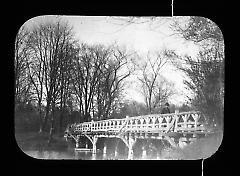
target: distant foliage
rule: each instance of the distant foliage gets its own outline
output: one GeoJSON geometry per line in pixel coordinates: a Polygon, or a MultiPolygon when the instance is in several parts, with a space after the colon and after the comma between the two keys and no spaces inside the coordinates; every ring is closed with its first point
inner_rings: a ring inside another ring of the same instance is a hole
{"type": "Polygon", "coordinates": [[[178,59],[182,62],[175,63],[176,66],[187,75],[189,79],[184,81],[185,84],[189,90],[193,92],[194,98],[189,99],[192,105],[198,110],[204,113],[206,119],[209,124],[217,124],[218,126],[222,126],[223,120],[224,98],[224,61],[225,63],[224,48],[223,37],[221,31],[217,25],[209,19],[201,17],[191,17],[188,21],[185,26],[181,26],[178,21],[175,21],[173,28],[176,31],[185,39],[189,41],[192,41],[201,46],[198,56],[194,58],[189,56],[180,57],[173,54],[171,55],[178,59]]]}
{"type": "MultiPolygon", "coordinates": [[[[22,103],[15,107],[15,120],[14,124],[16,132],[38,132],[39,130],[40,120],[38,108],[37,106],[31,103],[25,104],[22,103]]],[[[56,109],[55,112],[55,118],[56,118],[54,122],[55,130],[55,132],[59,132],[63,133],[63,130],[65,130],[68,124],[77,122],[79,119],[79,113],[75,111],[72,112],[72,113],[66,109],[64,115],[62,122],[62,127],[63,127],[60,131],[59,127],[60,119],[61,112],[60,109],[56,109]]],[[[50,123],[47,123],[46,129],[49,130],[50,126],[49,127],[50,123]]],[[[43,109],[42,113],[43,116],[45,112],[43,109]]],[[[51,111],[50,114],[51,116],[51,111]]]]}
{"type": "Polygon", "coordinates": [[[22,103],[15,107],[15,128],[16,132],[22,131],[20,132],[33,131],[38,131],[39,127],[39,120],[38,115],[36,111],[36,109],[33,105],[29,103],[27,104],[22,103]]]}
{"type": "Polygon", "coordinates": [[[183,104],[179,107],[178,108],[179,112],[186,112],[194,110],[193,109],[193,108],[186,104],[183,104]]]}
{"type": "Polygon", "coordinates": [[[110,117],[111,118],[125,118],[127,116],[131,117],[135,116],[146,115],[147,113],[147,108],[145,104],[137,102],[138,101],[129,101],[128,100],[124,101],[124,102],[120,104],[120,106],[119,110],[113,113],[110,117]]]}

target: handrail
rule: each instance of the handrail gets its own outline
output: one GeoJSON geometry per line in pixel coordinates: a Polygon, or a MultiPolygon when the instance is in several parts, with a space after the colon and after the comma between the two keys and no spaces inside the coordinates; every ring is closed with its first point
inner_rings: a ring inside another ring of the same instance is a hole
{"type": "Polygon", "coordinates": [[[81,132],[105,131],[109,131],[110,130],[114,131],[118,133],[122,132],[123,127],[125,131],[138,130],[143,130],[150,131],[159,130],[167,133],[167,132],[172,131],[171,130],[175,132],[182,131],[205,130],[203,124],[199,123],[200,115],[201,113],[198,111],[190,111],[188,112],[175,113],[165,114],[152,114],[141,116],[129,117],[122,119],[110,119],[97,121],[85,122],[77,124],[75,124],[75,130],[81,132]],[[158,123],[155,122],[158,120],[158,123]]]}

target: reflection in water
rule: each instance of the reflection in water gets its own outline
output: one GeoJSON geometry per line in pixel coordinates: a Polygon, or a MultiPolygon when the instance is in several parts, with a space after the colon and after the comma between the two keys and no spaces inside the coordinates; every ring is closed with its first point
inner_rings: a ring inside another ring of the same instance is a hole
{"type": "Polygon", "coordinates": [[[104,153],[100,151],[96,152],[98,153],[93,153],[89,151],[25,151],[26,154],[34,158],[41,159],[51,159],[55,160],[56,159],[63,159],[70,160],[68,159],[80,160],[78,159],[85,160],[99,160],[118,159],[127,159],[127,156],[120,155],[115,153],[104,153]]]}
{"type": "Polygon", "coordinates": [[[143,150],[142,157],[142,159],[146,159],[147,154],[146,150],[143,150]]]}
{"type": "MultiPolygon", "coordinates": [[[[127,154],[121,154],[116,151],[112,153],[107,153],[109,152],[103,153],[103,149],[102,151],[98,151],[97,153],[93,153],[89,151],[25,151],[26,154],[34,158],[41,159],[52,159],[54,160],[59,159],[70,160],[68,159],[79,160],[110,160],[112,159],[123,160],[127,159],[127,154]]],[[[147,159],[147,153],[145,149],[140,157],[134,157],[134,159],[147,159]]],[[[152,158],[155,159],[160,159],[158,155],[157,154],[156,158],[152,158]]]]}
{"type": "MultiPolygon", "coordinates": [[[[78,151],[74,150],[74,148],[69,148],[63,151],[58,150],[50,151],[40,151],[36,150],[32,151],[26,151],[27,154],[35,158],[44,159],[64,159],[69,160],[67,159],[82,160],[107,160],[114,159],[123,160],[128,159],[128,147],[120,140],[117,141],[112,139],[108,140],[109,141],[99,139],[98,143],[97,144],[97,153],[92,153],[92,151],[84,151],[79,149],[78,151]]],[[[153,150],[153,148],[147,147],[149,145],[143,140],[139,140],[135,145],[133,154],[133,158],[134,160],[155,159],[159,159],[159,155],[158,157],[156,150],[158,149],[153,150]]],[[[87,143],[85,143],[83,148],[92,148],[92,146],[87,143]]]]}
{"type": "Polygon", "coordinates": [[[97,158],[96,157],[96,153],[92,153],[92,160],[96,160],[97,158]]]}
{"type": "MultiPolygon", "coordinates": [[[[155,159],[159,160],[166,159],[181,159],[184,157],[188,159],[197,159],[204,156],[208,157],[208,154],[212,152],[217,150],[220,145],[222,138],[222,133],[219,135],[212,135],[207,137],[203,137],[197,140],[192,144],[184,148],[180,148],[176,150],[171,149],[170,144],[165,143],[164,140],[138,140],[134,146],[133,151],[134,149],[133,159],[136,160],[155,159]],[[190,155],[194,156],[186,156],[183,154],[190,155]]],[[[97,149],[97,153],[93,154],[92,151],[75,151],[73,147],[70,147],[64,151],[62,150],[47,151],[31,150],[25,151],[26,154],[35,158],[40,159],[63,159],[67,160],[71,159],[80,160],[103,160],[116,159],[120,160],[124,159],[124,160],[128,158],[128,147],[121,141],[108,140],[108,143],[103,140],[99,139],[97,149]]],[[[87,147],[92,148],[92,147],[89,143],[87,147]]],[[[83,145],[86,146],[86,144],[83,145]]]]}
{"type": "Polygon", "coordinates": [[[107,157],[106,153],[103,153],[103,159],[106,159],[107,157]]]}
{"type": "MultiPolygon", "coordinates": [[[[117,142],[117,145],[112,141],[113,144],[109,143],[104,143],[104,141],[102,141],[102,146],[98,145],[97,153],[92,153],[92,151],[79,151],[81,150],[75,151],[73,148],[62,151],[58,150],[52,151],[40,151],[36,150],[30,151],[26,151],[25,153],[35,158],[42,159],[64,159],[69,160],[67,159],[82,160],[108,160],[113,159],[124,160],[128,158],[128,149],[123,142],[117,142]]],[[[143,147],[142,146],[140,142],[135,149],[135,153],[133,157],[135,159],[133,160],[144,159],[150,158],[148,157],[147,148],[143,147]]],[[[91,146],[86,146],[89,144],[84,144],[85,147],[90,147],[91,149],[91,146]]],[[[98,143],[101,144],[101,141],[98,143]]],[[[156,159],[158,158],[154,158],[152,159],[156,159]]]]}
{"type": "Polygon", "coordinates": [[[58,159],[75,159],[75,155],[73,153],[69,152],[65,152],[51,151],[25,151],[26,154],[34,158],[41,159],[55,159],[53,160],[58,159]]]}

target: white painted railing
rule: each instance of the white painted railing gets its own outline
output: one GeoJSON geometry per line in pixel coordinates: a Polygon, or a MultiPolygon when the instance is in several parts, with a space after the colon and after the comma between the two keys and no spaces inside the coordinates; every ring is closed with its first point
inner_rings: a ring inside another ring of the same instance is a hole
{"type": "Polygon", "coordinates": [[[180,132],[199,131],[203,131],[204,127],[202,123],[199,122],[201,116],[200,112],[193,111],[187,112],[167,114],[153,114],[141,116],[131,117],[127,117],[123,119],[112,119],[97,121],[88,122],[80,123],[75,125],[75,130],[73,131],[80,132],[105,132],[109,131],[114,132],[126,131],[137,132],[165,132],[163,133],[172,132],[180,132]]]}

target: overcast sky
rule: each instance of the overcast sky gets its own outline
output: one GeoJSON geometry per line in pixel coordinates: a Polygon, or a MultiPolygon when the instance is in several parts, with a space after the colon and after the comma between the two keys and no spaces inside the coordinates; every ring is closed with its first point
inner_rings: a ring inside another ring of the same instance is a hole
{"type": "MultiPolygon", "coordinates": [[[[171,37],[172,32],[169,27],[170,22],[171,22],[170,18],[160,18],[152,22],[136,24],[126,25],[119,20],[117,20],[113,17],[99,17],[61,16],[61,18],[68,21],[69,25],[73,26],[76,38],[84,42],[91,44],[101,43],[107,45],[116,42],[120,45],[126,46],[127,50],[133,50],[137,51],[141,55],[145,55],[149,51],[155,51],[163,49],[174,49],[177,53],[181,54],[196,55],[198,48],[193,43],[185,41],[179,37],[172,35],[171,37]]],[[[184,87],[183,80],[183,76],[174,68],[168,63],[161,72],[163,76],[170,80],[174,82],[176,87],[177,93],[170,101],[170,103],[179,104],[183,103],[186,99],[184,94],[188,94],[184,87]]],[[[128,99],[132,99],[143,103],[143,97],[137,88],[135,84],[130,84],[133,86],[128,86],[127,91],[127,95],[128,99]]],[[[26,23],[32,23],[36,24],[40,21],[47,19],[56,18],[47,16],[43,17],[36,17],[31,19],[26,23]]]]}

